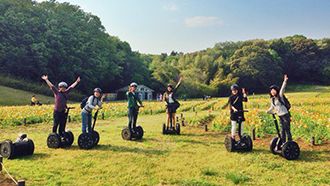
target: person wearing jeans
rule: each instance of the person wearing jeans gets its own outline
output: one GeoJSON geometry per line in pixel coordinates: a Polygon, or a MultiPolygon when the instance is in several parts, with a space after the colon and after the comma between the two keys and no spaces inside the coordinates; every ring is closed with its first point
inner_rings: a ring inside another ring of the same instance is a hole
{"type": "Polygon", "coordinates": [[[267,110],[267,113],[272,114],[276,114],[279,116],[281,125],[281,133],[283,145],[286,141],[286,136],[288,139],[288,141],[292,141],[292,136],[290,128],[291,117],[289,112],[284,103],[284,95],[285,89],[287,85],[288,77],[287,75],[284,75],[284,80],[280,89],[277,85],[272,85],[270,88],[271,107],[267,110]]]}
{"type": "Polygon", "coordinates": [[[92,126],[91,128],[92,122],[92,113],[93,109],[97,109],[97,110],[102,108],[102,104],[101,100],[102,90],[99,88],[95,88],[94,90],[94,94],[89,97],[86,103],[86,104],[82,110],[81,114],[82,116],[82,132],[85,133],[88,131],[88,133],[91,133],[92,131],[92,126]]]}

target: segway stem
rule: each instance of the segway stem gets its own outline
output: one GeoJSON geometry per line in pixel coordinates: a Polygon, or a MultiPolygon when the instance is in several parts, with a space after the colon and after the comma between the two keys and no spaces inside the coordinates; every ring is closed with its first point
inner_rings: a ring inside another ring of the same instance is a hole
{"type": "Polygon", "coordinates": [[[96,122],[99,110],[97,110],[94,115],[93,120],[92,130],[94,130],[94,129],[96,122]]]}
{"type": "Polygon", "coordinates": [[[275,125],[278,137],[281,139],[282,139],[281,136],[279,129],[278,122],[275,115],[276,114],[272,114],[272,115],[275,125]]]}

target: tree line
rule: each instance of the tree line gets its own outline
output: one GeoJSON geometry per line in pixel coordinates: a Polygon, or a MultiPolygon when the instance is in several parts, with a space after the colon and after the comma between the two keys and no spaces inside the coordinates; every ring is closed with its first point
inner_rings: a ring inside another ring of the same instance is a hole
{"type": "MultiPolygon", "coordinates": [[[[99,86],[107,92],[112,92],[134,81],[149,86],[157,91],[163,91],[168,83],[174,83],[180,76],[184,76],[184,82],[178,93],[190,97],[198,97],[206,94],[214,96],[226,95],[231,84],[236,83],[249,88],[250,92],[264,92],[270,84],[279,83],[283,74],[287,73],[292,81],[300,83],[330,84],[330,39],[313,40],[300,35],[271,40],[252,40],[241,42],[227,42],[217,43],[214,47],[192,53],[185,54],[173,51],[169,54],[149,55],[133,51],[128,43],[108,34],[97,16],[84,12],[79,6],[53,1],[39,2],[28,0],[0,0],[0,72],[2,76],[16,77],[29,82],[41,83],[40,74],[48,74],[51,80],[55,82],[64,81],[73,81],[79,75],[83,82],[78,86],[78,90],[83,94],[89,93],[93,87],[99,86]]],[[[7,82],[7,86],[11,84],[7,82]]]]}

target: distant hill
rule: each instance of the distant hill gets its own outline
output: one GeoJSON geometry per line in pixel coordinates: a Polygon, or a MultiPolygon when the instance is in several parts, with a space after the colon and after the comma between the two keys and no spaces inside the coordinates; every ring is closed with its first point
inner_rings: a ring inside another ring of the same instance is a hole
{"type": "Polygon", "coordinates": [[[3,86],[0,86],[0,105],[3,106],[22,105],[28,105],[30,104],[30,100],[32,96],[32,95],[36,95],[39,100],[44,104],[52,104],[53,102],[53,98],[51,97],[46,96],[37,94],[35,94],[32,92],[25,91],[11,88],[3,86]]]}

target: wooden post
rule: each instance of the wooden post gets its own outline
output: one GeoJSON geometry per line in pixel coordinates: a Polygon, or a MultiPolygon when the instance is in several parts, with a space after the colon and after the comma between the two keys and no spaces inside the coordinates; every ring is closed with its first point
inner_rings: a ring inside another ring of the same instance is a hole
{"type": "Polygon", "coordinates": [[[0,171],[1,173],[2,169],[3,158],[0,154],[0,171]]]}
{"type": "Polygon", "coordinates": [[[103,111],[102,114],[102,120],[104,120],[105,116],[103,111]]]}
{"type": "Polygon", "coordinates": [[[18,180],[17,185],[18,186],[25,186],[25,181],[23,180],[18,180]]]}
{"type": "Polygon", "coordinates": [[[256,140],[255,129],[254,127],[252,130],[252,139],[255,140],[256,140]]]}
{"type": "Polygon", "coordinates": [[[23,120],[23,124],[26,125],[27,122],[25,117],[23,120]]]}
{"type": "Polygon", "coordinates": [[[312,143],[310,144],[314,146],[315,144],[315,137],[314,136],[312,137],[310,142],[312,143]]]}
{"type": "Polygon", "coordinates": [[[205,126],[205,132],[209,131],[208,130],[208,126],[206,124],[205,126]]]}
{"type": "Polygon", "coordinates": [[[151,108],[150,112],[152,116],[153,113],[153,110],[151,108]]]}
{"type": "Polygon", "coordinates": [[[181,120],[183,117],[183,113],[181,113],[181,120]]]}

